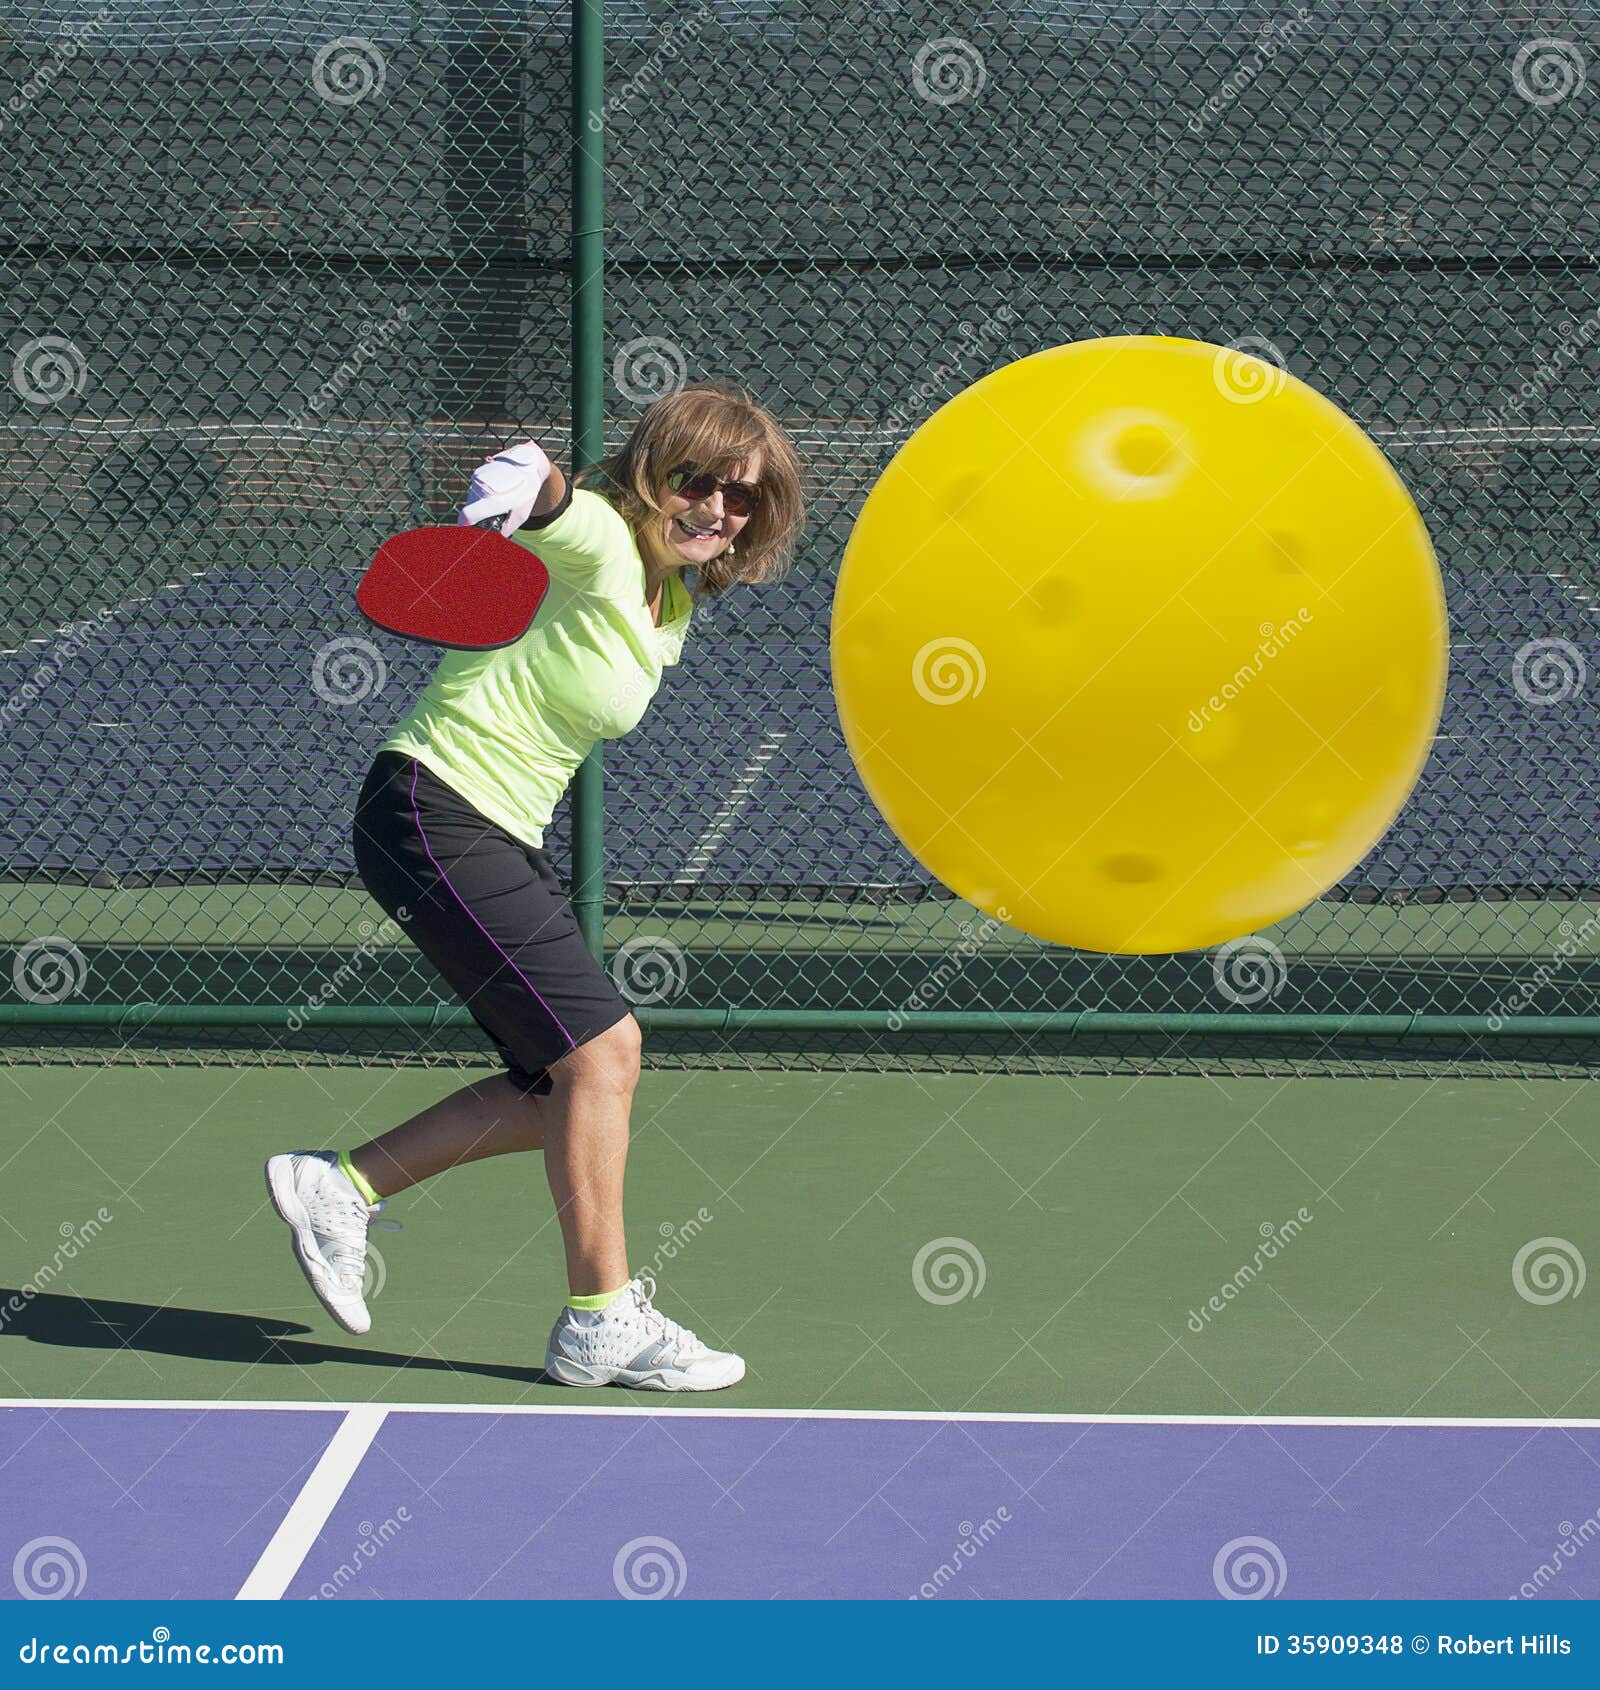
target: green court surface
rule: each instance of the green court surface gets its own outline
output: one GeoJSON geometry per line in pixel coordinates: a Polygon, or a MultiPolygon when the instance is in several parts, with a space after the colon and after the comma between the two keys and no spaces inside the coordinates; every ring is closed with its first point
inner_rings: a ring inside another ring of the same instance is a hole
{"type": "MultiPolygon", "coordinates": [[[[751,1373],[718,1406],[1120,1414],[1600,1418],[1600,1297],[1583,1291],[1584,1258],[1600,1258],[1600,1130],[1590,1084],[1510,1081],[1018,1077],[646,1072],[637,1103],[628,1195],[633,1263],[656,1271],[664,1308],[748,1357],[751,1373]]],[[[575,1399],[538,1378],[545,1336],[564,1289],[559,1246],[538,1158],[512,1157],[461,1169],[392,1202],[378,1231],[373,1333],[349,1338],[314,1305],[264,1198],[260,1164],[274,1150],[355,1143],[443,1095],[465,1076],[409,1070],[60,1067],[0,1068],[7,1136],[0,1174],[0,1397],[521,1403],[575,1399]]]]}

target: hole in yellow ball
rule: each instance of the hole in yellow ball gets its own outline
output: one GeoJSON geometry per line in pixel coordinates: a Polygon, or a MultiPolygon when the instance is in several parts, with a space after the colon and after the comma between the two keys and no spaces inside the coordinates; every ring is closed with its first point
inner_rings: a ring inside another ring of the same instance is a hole
{"type": "Polygon", "coordinates": [[[1078,611],[1082,598],[1081,590],[1075,583],[1058,574],[1050,574],[1031,588],[1029,597],[1037,620],[1047,625],[1059,623],[1068,619],[1078,611]]]}
{"type": "Polygon", "coordinates": [[[1173,466],[1177,444],[1158,427],[1148,424],[1139,424],[1128,429],[1114,442],[1112,456],[1117,466],[1129,474],[1140,477],[1156,477],[1164,474],[1173,466]]]}
{"type": "Polygon", "coordinates": [[[1300,537],[1290,532],[1274,530],[1265,535],[1268,560],[1279,571],[1292,574],[1304,572],[1307,566],[1306,548],[1300,537]]]}
{"type": "Polygon", "coordinates": [[[1113,881],[1129,884],[1141,884],[1150,882],[1158,878],[1161,872],[1159,864],[1150,856],[1135,852],[1125,852],[1108,857],[1101,865],[1102,872],[1113,881]]]}

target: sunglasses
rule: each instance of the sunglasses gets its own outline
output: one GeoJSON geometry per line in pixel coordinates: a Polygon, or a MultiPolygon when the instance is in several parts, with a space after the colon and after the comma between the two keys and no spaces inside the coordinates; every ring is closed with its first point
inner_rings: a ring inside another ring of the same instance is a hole
{"type": "Polygon", "coordinates": [[[761,502],[762,491],[759,485],[740,481],[720,481],[713,473],[698,470],[689,465],[679,465],[666,476],[666,484],[673,493],[694,502],[702,501],[718,491],[722,493],[725,511],[730,515],[740,517],[749,515],[761,502]]]}

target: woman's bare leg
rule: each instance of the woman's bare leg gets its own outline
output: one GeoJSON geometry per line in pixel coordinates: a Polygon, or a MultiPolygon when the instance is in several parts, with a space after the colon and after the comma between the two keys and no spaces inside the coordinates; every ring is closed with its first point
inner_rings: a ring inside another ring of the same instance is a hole
{"type": "Polygon", "coordinates": [[[570,1290],[575,1295],[596,1295],[618,1289],[630,1280],[623,1216],[623,1189],[632,1099],[639,1075],[640,1029],[631,1015],[550,1067],[553,1086],[544,1134],[546,1173],[562,1229],[570,1290]]]}
{"type": "Polygon", "coordinates": [[[520,1093],[502,1077],[471,1083],[351,1153],[352,1162],[380,1197],[388,1197],[449,1168],[495,1155],[545,1149],[547,1176],[562,1229],[571,1293],[588,1296],[617,1289],[629,1280],[622,1202],[631,1103],[639,1072],[640,1032],[631,1016],[551,1066],[552,1092],[539,1097],[520,1093]]]}
{"type": "Polygon", "coordinates": [[[502,1077],[470,1083],[350,1154],[352,1162],[380,1197],[388,1197],[452,1167],[491,1156],[543,1148],[544,1122],[551,1098],[523,1094],[502,1077]]]}

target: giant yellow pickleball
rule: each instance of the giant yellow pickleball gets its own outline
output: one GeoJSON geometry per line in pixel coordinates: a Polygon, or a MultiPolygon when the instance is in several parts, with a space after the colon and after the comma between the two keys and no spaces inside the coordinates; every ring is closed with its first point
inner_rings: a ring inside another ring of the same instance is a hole
{"type": "Polygon", "coordinates": [[[1151,953],[1198,949],[1251,933],[1304,907],[1361,861],[1390,825],[1419,777],[1441,712],[1447,661],[1447,610],[1432,546],[1416,506],[1375,443],[1330,401],[1274,365],[1234,349],[1166,337],[1113,337],[1049,349],[993,372],[935,412],[894,457],[866,501],[843,556],[830,643],[838,706],[849,748],[869,794],[905,847],[950,890],[1028,934],[1094,952],[1151,953]]]}

